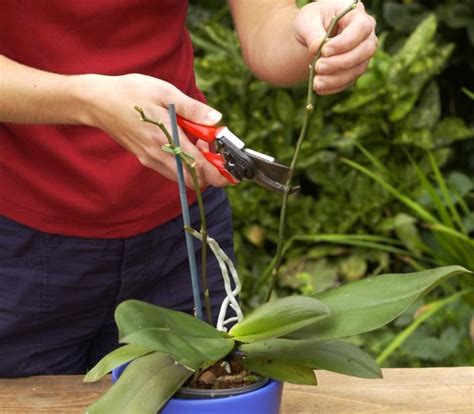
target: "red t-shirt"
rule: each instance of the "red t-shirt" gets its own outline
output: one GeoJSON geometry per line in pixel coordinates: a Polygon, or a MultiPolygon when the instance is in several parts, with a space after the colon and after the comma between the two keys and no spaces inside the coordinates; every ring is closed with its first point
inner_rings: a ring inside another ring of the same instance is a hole
{"type": "MultiPolygon", "coordinates": [[[[0,124],[0,214],[30,227],[46,232],[76,236],[104,238],[125,237],[144,232],[181,214],[177,184],[142,166],[135,157],[100,130],[84,126],[0,124]]],[[[43,70],[65,74],[95,73],[109,75],[139,73],[153,76],[172,83],[185,93],[197,99],[205,100],[195,84],[193,68],[193,50],[185,24],[187,9],[187,0],[2,0],[0,16],[0,53],[18,62],[43,70]]]]}

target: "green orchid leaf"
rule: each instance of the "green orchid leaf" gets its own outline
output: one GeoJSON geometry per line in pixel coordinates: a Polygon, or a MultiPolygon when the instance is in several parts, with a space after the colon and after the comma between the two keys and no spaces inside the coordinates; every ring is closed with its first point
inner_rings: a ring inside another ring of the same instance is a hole
{"type": "Polygon", "coordinates": [[[462,274],[473,274],[461,266],[447,266],[408,274],[389,274],[371,277],[336,288],[316,295],[319,299],[331,309],[331,315],[325,319],[312,324],[292,333],[287,337],[309,339],[330,339],[346,337],[376,329],[387,324],[401,314],[411,305],[439,283],[448,278],[462,274]]]}
{"type": "Polygon", "coordinates": [[[196,338],[226,338],[226,333],[217,330],[212,326],[190,315],[137,300],[129,300],[121,303],[117,308],[115,312],[115,320],[119,329],[119,337],[120,339],[137,331],[148,328],[158,328],[166,330],[171,330],[175,333],[184,336],[196,338]]]}
{"type": "Polygon", "coordinates": [[[211,325],[185,313],[168,309],[141,301],[137,300],[128,300],[120,303],[115,312],[115,320],[119,329],[119,339],[136,331],[147,328],[159,328],[172,329],[175,333],[183,335],[188,335],[192,337],[215,338],[224,338],[226,334],[217,330],[211,325]]]}
{"type": "Polygon", "coordinates": [[[296,364],[315,369],[323,369],[347,375],[365,378],[381,378],[382,374],[380,369],[374,359],[369,355],[354,345],[341,341],[333,340],[329,341],[307,340],[297,340],[278,338],[274,338],[268,340],[242,345],[238,348],[252,359],[258,358],[262,358],[267,361],[296,364]]]}
{"type": "Polygon", "coordinates": [[[176,363],[170,356],[157,352],[135,359],[124,371],[117,382],[110,388],[102,398],[87,408],[86,414],[156,414],[191,375],[192,371],[176,363]]]}
{"type": "Polygon", "coordinates": [[[136,300],[130,300],[122,303],[116,308],[115,319],[119,329],[119,336],[120,342],[133,344],[169,354],[178,362],[189,368],[200,362],[199,368],[206,366],[225,356],[232,349],[234,342],[223,332],[217,330],[212,326],[198,319],[187,314],[136,300]]]}
{"type": "Polygon", "coordinates": [[[319,300],[315,298],[303,296],[291,296],[272,301],[265,304],[255,310],[241,321],[232,327],[229,333],[237,340],[243,342],[252,342],[284,335],[306,326],[326,317],[330,314],[329,308],[319,300]]]}
{"type": "Polygon", "coordinates": [[[128,344],[112,351],[100,360],[93,369],[88,372],[84,378],[83,382],[95,382],[111,371],[115,368],[130,361],[154,351],[153,349],[143,347],[133,344],[128,344]]]}
{"type": "Polygon", "coordinates": [[[246,368],[263,376],[272,378],[284,382],[307,385],[317,385],[317,380],[313,369],[305,366],[283,361],[273,360],[268,358],[248,356],[242,362],[246,368]]]}
{"type": "Polygon", "coordinates": [[[180,365],[194,369],[193,367],[204,368],[211,365],[228,354],[234,348],[234,340],[230,338],[217,337],[209,338],[200,336],[188,335],[175,332],[174,328],[147,328],[136,331],[122,338],[121,341],[125,343],[129,343],[151,349],[171,355],[180,365]]]}

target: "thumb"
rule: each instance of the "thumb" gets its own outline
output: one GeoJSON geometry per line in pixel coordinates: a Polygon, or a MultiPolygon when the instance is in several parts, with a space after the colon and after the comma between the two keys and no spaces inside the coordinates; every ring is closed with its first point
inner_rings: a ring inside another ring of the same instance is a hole
{"type": "Polygon", "coordinates": [[[309,3],[300,10],[295,21],[295,26],[296,38],[303,46],[307,47],[310,53],[314,55],[318,49],[325,37],[326,33],[319,7],[317,3],[309,3]]]}
{"type": "Polygon", "coordinates": [[[222,114],[216,110],[200,101],[199,101],[188,96],[178,89],[173,87],[172,91],[169,95],[168,100],[169,104],[174,103],[175,105],[177,114],[186,119],[199,124],[206,125],[213,125],[220,121],[222,114]]]}

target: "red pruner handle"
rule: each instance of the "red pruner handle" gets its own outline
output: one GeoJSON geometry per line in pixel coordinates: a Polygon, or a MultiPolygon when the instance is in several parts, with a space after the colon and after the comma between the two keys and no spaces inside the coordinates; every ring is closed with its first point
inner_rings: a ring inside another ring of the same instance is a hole
{"type": "Polygon", "coordinates": [[[215,167],[217,168],[221,175],[225,177],[230,183],[235,185],[239,183],[239,181],[235,179],[225,167],[224,168],[225,163],[223,158],[220,154],[204,151],[202,151],[202,153],[207,160],[215,167]]]}
{"type": "Polygon", "coordinates": [[[183,130],[208,143],[212,143],[216,138],[218,131],[224,127],[209,126],[198,124],[190,121],[178,116],[177,121],[178,124],[183,130]]]}

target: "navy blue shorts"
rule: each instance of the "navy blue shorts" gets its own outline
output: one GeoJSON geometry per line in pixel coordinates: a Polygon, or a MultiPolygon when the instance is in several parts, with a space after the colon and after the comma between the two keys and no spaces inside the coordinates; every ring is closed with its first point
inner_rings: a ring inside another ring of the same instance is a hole
{"type": "MultiPolygon", "coordinates": [[[[83,374],[106,354],[118,346],[117,330],[112,316],[117,305],[124,300],[134,298],[182,311],[192,312],[193,304],[188,261],[181,216],[148,232],[130,238],[112,239],[92,239],[49,234],[34,230],[0,216],[0,377],[15,377],[54,374],[83,374]]],[[[231,211],[224,190],[212,188],[204,193],[209,232],[233,260],[231,211]]],[[[208,267],[209,285],[215,319],[225,293],[218,265],[213,255],[209,252],[208,267]]],[[[191,206],[191,218],[194,228],[199,229],[198,205],[191,206]]],[[[200,243],[194,239],[197,264],[200,270],[200,243]]]]}

